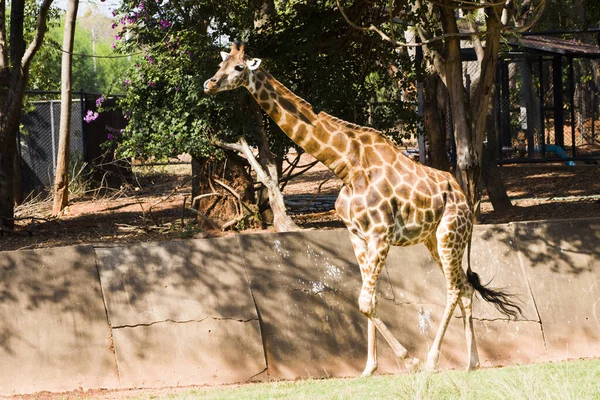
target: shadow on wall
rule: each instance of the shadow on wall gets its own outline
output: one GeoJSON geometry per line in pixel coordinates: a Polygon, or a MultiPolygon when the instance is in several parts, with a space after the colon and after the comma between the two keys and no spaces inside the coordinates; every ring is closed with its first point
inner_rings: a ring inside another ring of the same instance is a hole
{"type": "Polygon", "coordinates": [[[536,311],[543,327],[546,359],[558,360],[567,358],[599,356],[600,352],[600,294],[600,246],[600,220],[595,219],[531,222],[510,224],[514,233],[507,237],[500,237],[496,234],[503,226],[494,226],[488,233],[486,240],[507,242],[515,240],[521,266],[525,274],[531,295],[535,299],[536,311]]]}
{"type": "Polygon", "coordinates": [[[244,264],[235,237],[208,240],[192,240],[142,244],[126,247],[96,249],[98,255],[100,275],[115,340],[121,381],[124,386],[158,386],[246,381],[266,368],[258,319],[244,269],[244,264]]]}
{"type": "MultiPolygon", "coordinates": [[[[238,382],[263,378],[266,370],[270,378],[357,376],[366,363],[366,318],[359,312],[357,304],[361,279],[346,229],[326,231],[243,235],[207,240],[187,240],[94,249],[88,246],[0,253],[0,387],[22,392],[98,387],[141,387],[238,382]]],[[[476,330],[482,365],[510,364],[560,358],[599,355],[600,286],[598,281],[600,222],[581,221],[478,226],[474,234],[472,265],[486,283],[493,277],[495,286],[506,287],[521,299],[525,316],[516,322],[509,322],[484,301],[475,301],[476,330]]],[[[379,315],[412,356],[424,359],[438,327],[446,298],[444,277],[422,245],[408,248],[393,248],[379,283],[379,315]]],[[[442,348],[441,367],[462,367],[467,364],[462,320],[452,319],[442,348]]],[[[381,372],[403,372],[388,346],[379,335],[380,367],[381,372]]]]}
{"type": "Polygon", "coordinates": [[[107,324],[93,248],[89,246],[81,246],[16,252],[0,252],[0,386],[2,394],[7,394],[6,390],[17,392],[29,392],[43,390],[68,390],[79,386],[90,387],[111,387],[117,384],[116,368],[112,351],[110,330],[107,324]]]}

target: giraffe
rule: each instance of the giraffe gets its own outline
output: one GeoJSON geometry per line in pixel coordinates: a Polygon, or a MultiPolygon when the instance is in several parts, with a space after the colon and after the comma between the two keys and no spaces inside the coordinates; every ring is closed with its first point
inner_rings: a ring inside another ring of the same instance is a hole
{"type": "Polygon", "coordinates": [[[404,155],[400,149],[378,131],[343,121],[324,112],[315,113],[309,103],[294,94],[260,67],[261,59],[245,57],[245,45],[235,42],[229,53],[221,52],[222,61],[216,74],[204,83],[204,93],[212,94],[245,86],[258,103],[293,141],[328,167],[341,179],[343,185],[335,205],[335,209],[347,227],[362,277],[362,284],[358,302],[360,311],[368,318],[367,341],[367,361],[362,376],[371,376],[378,368],[376,333],[377,329],[409,371],[419,367],[419,359],[409,357],[407,349],[400,344],[377,314],[377,282],[391,246],[406,246],[423,243],[445,276],[447,289],[447,300],[439,328],[427,356],[425,369],[435,371],[443,338],[455,307],[459,306],[463,317],[468,356],[467,371],[480,366],[473,327],[472,300],[474,290],[507,316],[516,318],[521,308],[510,300],[508,293],[498,289],[491,289],[480,283],[478,275],[472,271],[469,262],[466,274],[462,267],[462,260],[465,249],[470,246],[473,222],[472,206],[452,174],[421,165],[404,155]]]}

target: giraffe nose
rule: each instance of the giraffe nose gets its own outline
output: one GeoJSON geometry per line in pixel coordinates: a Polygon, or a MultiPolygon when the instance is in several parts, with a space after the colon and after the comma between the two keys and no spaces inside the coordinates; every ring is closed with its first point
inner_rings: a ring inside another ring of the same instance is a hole
{"type": "Polygon", "coordinates": [[[215,78],[211,78],[207,80],[203,83],[204,91],[208,93],[209,92],[214,89],[215,89],[217,80],[215,78]]]}

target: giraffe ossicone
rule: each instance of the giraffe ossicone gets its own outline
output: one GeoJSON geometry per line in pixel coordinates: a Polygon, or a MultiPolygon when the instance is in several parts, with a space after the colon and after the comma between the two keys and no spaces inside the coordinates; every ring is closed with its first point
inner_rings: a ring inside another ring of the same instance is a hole
{"type": "Polygon", "coordinates": [[[368,318],[368,356],[363,375],[371,375],[377,370],[376,329],[380,333],[409,370],[414,370],[418,363],[397,340],[377,314],[377,282],[387,257],[390,246],[405,246],[424,243],[447,279],[447,301],[441,321],[426,361],[426,369],[435,369],[439,358],[441,344],[455,307],[460,307],[464,321],[468,358],[467,370],[478,368],[479,362],[472,319],[472,297],[475,290],[507,316],[516,318],[521,311],[505,292],[482,285],[477,274],[472,271],[469,263],[466,273],[462,268],[463,255],[471,240],[473,221],[472,207],[452,174],[422,165],[412,160],[377,130],[363,127],[341,120],[323,112],[316,114],[310,104],[293,93],[260,67],[260,59],[247,59],[244,44],[234,44],[229,53],[221,53],[223,59],[216,74],[204,83],[205,93],[212,94],[245,86],[267,113],[293,141],[328,167],[342,180],[343,185],[335,206],[337,212],[347,227],[361,273],[362,285],[359,300],[360,311],[368,318]]]}

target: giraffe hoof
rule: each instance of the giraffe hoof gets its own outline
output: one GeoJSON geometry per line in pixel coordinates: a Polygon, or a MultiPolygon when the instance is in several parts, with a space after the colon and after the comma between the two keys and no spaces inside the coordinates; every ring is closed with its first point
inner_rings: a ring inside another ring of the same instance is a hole
{"type": "Polygon", "coordinates": [[[374,364],[367,364],[367,365],[361,375],[361,377],[369,377],[373,375],[376,370],[377,370],[378,366],[376,363],[372,363],[374,364]]]}
{"type": "Polygon", "coordinates": [[[473,371],[479,369],[479,362],[477,362],[472,365],[470,363],[467,367],[466,371],[468,372],[473,371]]]}
{"type": "Polygon", "coordinates": [[[404,359],[404,364],[407,370],[412,373],[418,372],[420,368],[421,364],[419,359],[415,358],[408,358],[404,359]]]}
{"type": "Polygon", "coordinates": [[[439,357],[439,353],[437,352],[430,352],[428,355],[427,360],[425,366],[425,371],[432,372],[436,371],[437,362],[439,357]]]}

